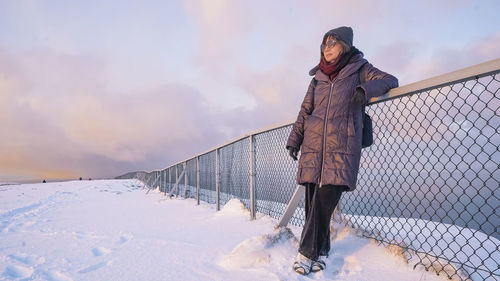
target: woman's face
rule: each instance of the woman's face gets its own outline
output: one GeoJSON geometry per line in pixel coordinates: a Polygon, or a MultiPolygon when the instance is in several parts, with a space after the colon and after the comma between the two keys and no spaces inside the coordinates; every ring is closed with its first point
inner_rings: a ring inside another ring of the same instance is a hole
{"type": "Polygon", "coordinates": [[[323,51],[323,54],[327,62],[331,62],[338,58],[342,50],[340,43],[336,42],[336,39],[332,37],[328,37],[323,51]]]}

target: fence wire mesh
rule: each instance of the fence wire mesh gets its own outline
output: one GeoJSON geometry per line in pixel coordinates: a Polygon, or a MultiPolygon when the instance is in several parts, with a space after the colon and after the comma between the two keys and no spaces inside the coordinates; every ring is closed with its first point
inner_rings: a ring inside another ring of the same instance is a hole
{"type": "Polygon", "coordinates": [[[239,198],[243,203],[247,209],[250,209],[250,172],[249,168],[250,146],[249,138],[245,138],[229,145],[223,147],[219,149],[219,168],[220,178],[219,195],[220,205],[222,206],[228,202],[231,198],[239,198]]]}
{"type": "Polygon", "coordinates": [[[199,194],[199,198],[200,200],[211,204],[215,204],[216,200],[215,201],[216,196],[215,192],[216,188],[215,163],[216,151],[213,151],[200,156],[199,157],[199,176],[200,180],[199,187],[200,187],[199,194]]]}
{"type": "Polygon", "coordinates": [[[185,179],[186,173],[183,174],[184,168],[184,163],[180,163],[176,165],[177,171],[177,179],[178,183],[177,188],[175,195],[180,196],[184,196],[185,192],[185,179]]]}
{"type": "MultiPolygon", "coordinates": [[[[361,236],[372,238],[383,244],[400,246],[408,259],[416,267],[421,267],[457,280],[500,280],[500,216],[498,212],[500,205],[500,151],[500,99],[497,94],[500,84],[498,71],[491,73],[379,102],[367,106],[366,111],[373,118],[374,144],[363,150],[356,191],[344,193],[340,220],[359,231],[361,236]]],[[[296,186],[297,163],[290,158],[284,147],[292,126],[288,125],[254,134],[255,172],[254,183],[256,211],[278,218],[282,216],[296,186]]],[[[246,138],[219,148],[219,201],[222,206],[232,198],[240,198],[249,209],[250,191],[250,138],[246,138]]],[[[216,150],[199,156],[199,199],[212,204],[216,204],[216,150]]],[[[154,189],[163,176],[165,183],[164,190],[170,191],[184,168],[184,162],[165,169],[162,174],[138,172],[126,174],[117,178],[137,178],[154,189]]],[[[181,196],[196,197],[196,158],[187,161],[187,191],[181,178],[178,191],[181,196]]],[[[302,227],[305,220],[303,198],[289,223],[302,227]]]]}
{"type": "Polygon", "coordinates": [[[184,196],[186,198],[196,198],[196,159],[191,159],[187,161],[187,166],[186,170],[187,174],[187,183],[186,192],[184,196]]]}
{"type": "Polygon", "coordinates": [[[162,171],[159,171],[159,186],[160,192],[163,192],[164,188],[164,170],[160,170],[162,171]]]}
{"type": "Polygon", "coordinates": [[[363,236],[370,237],[384,243],[402,245],[417,262],[416,266],[446,274],[450,278],[471,278],[475,280],[498,280],[500,276],[500,235],[499,231],[500,221],[498,210],[500,203],[499,183],[500,175],[499,167],[500,157],[498,146],[500,142],[499,129],[500,125],[498,92],[499,86],[498,73],[483,77],[428,90],[369,106],[366,112],[372,116],[376,141],[373,146],[363,150],[357,191],[343,195],[342,214],[352,226],[363,231],[363,236]],[[459,270],[443,270],[448,263],[455,265],[459,270]]]}
{"type": "MultiPolygon", "coordinates": [[[[257,212],[267,214],[274,218],[279,219],[283,213],[295,190],[296,184],[297,163],[288,155],[288,151],[285,149],[287,138],[291,131],[291,126],[284,127],[265,132],[255,135],[255,144],[256,148],[255,159],[256,180],[255,187],[256,208],[257,212]]],[[[290,222],[295,225],[302,226],[305,220],[304,205],[304,200],[302,199],[290,222]]]]}
{"type": "Polygon", "coordinates": [[[169,188],[168,193],[172,192],[177,179],[176,172],[176,166],[173,166],[169,168],[170,185],[169,188]]]}
{"type": "Polygon", "coordinates": [[[170,172],[171,168],[167,168],[166,170],[165,168],[165,188],[163,192],[166,194],[167,193],[170,191],[170,185],[171,187],[170,182],[171,178],[170,177],[170,172]]]}

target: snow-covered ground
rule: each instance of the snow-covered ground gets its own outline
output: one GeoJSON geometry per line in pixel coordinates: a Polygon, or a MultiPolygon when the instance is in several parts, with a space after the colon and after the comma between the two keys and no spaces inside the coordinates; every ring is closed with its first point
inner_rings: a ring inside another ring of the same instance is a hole
{"type": "Polygon", "coordinates": [[[447,279],[419,269],[413,270],[402,257],[391,253],[385,248],[353,234],[346,228],[340,230],[332,246],[325,271],[303,277],[293,272],[291,267],[297,248],[297,238],[300,234],[300,228],[273,230],[277,220],[259,214],[257,220],[250,221],[248,212],[238,200],[231,200],[217,213],[214,206],[202,202],[199,207],[193,199],[169,199],[157,191],[147,192],[138,181],[130,180],[103,180],[99,181],[77,181],[57,183],[14,185],[0,186],[0,280],[239,280],[363,280],[367,281],[394,280],[400,281],[443,280],[447,279]]]}

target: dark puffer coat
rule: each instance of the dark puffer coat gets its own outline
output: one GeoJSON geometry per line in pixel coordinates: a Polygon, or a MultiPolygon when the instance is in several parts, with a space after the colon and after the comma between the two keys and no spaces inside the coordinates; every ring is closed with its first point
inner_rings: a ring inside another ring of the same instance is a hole
{"type": "MultiPolygon", "coordinates": [[[[310,84],[296,121],[289,136],[286,147],[294,147],[301,150],[297,175],[297,183],[302,185],[306,183],[313,183],[323,185],[343,185],[348,186],[350,191],[355,190],[361,154],[362,130],[362,105],[351,104],[351,98],[357,87],[361,87],[365,92],[367,101],[371,98],[385,94],[392,88],[398,87],[398,79],[376,68],[365,60],[362,54],[356,54],[332,81],[317,66],[308,73],[318,81],[313,94],[313,80],[310,84]],[[362,69],[365,82],[360,85],[360,76],[359,71],[362,69]]],[[[374,136],[375,141],[378,136],[374,136]]]]}

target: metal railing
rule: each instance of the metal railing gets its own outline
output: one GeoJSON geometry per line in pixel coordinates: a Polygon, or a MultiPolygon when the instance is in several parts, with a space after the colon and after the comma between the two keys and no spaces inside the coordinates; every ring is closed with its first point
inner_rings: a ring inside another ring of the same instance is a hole
{"type": "MultiPolygon", "coordinates": [[[[457,280],[500,280],[500,216],[498,211],[500,204],[500,151],[500,99],[498,95],[499,84],[500,59],[492,61],[394,89],[383,97],[372,99],[365,109],[374,121],[374,143],[370,148],[363,149],[357,189],[342,196],[341,221],[358,230],[360,235],[374,239],[385,245],[397,245],[402,247],[407,258],[413,264],[457,280]]],[[[257,211],[279,219],[295,191],[297,164],[288,155],[285,146],[293,122],[287,123],[252,133],[159,171],[130,173],[117,178],[138,178],[150,187],[159,187],[165,194],[175,190],[178,195],[195,198],[216,205],[217,210],[232,198],[239,198],[250,211],[252,219],[257,211]],[[178,177],[185,168],[182,178],[178,177]]],[[[304,223],[304,203],[302,198],[289,223],[300,226],[304,223]]]]}

